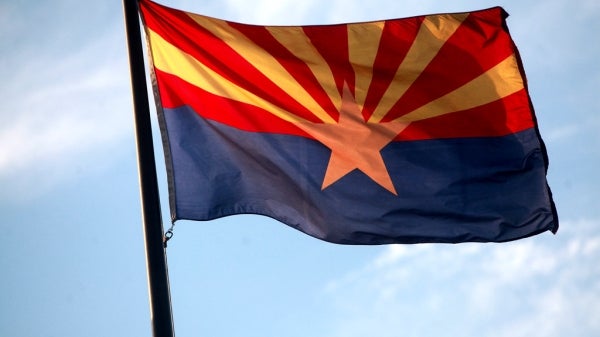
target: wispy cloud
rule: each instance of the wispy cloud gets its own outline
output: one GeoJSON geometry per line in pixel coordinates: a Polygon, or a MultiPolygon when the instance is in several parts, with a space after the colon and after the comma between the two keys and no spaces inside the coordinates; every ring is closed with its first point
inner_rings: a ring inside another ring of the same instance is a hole
{"type": "Polygon", "coordinates": [[[225,0],[226,8],[236,20],[247,23],[270,25],[278,25],[305,24],[311,17],[318,16],[318,6],[321,6],[320,2],[315,0],[297,1],[287,1],[259,0],[255,1],[235,0],[225,0]]]}
{"type": "Polygon", "coordinates": [[[1,42],[12,50],[4,59],[5,65],[3,72],[5,84],[0,92],[3,107],[0,119],[0,176],[6,189],[23,183],[38,188],[45,186],[68,175],[74,163],[95,161],[94,152],[111,150],[128,135],[132,133],[129,83],[123,32],[115,30],[91,34],[88,39],[82,40],[71,49],[64,49],[63,45],[38,45],[37,51],[32,44],[22,44],[8,36],[1,42]]]}
{"type": "Polygon", "coordinates": [[[549,234],[505,244],[489,244],[390,246],[367,266],[329,284],[325,293],[334,300],[336,310],[341,313],[333,330],[335,336],[396,336],[401,330],[403,336],[437,335],[486,336],[590,336],[600,333],[600,325],[596,319],[600,314],[600,267],[597,262],[600,251],[600,236],[594,229],[600,225],[599,221],[582,220],[565,222],[557,237],[549,234]],[[345,298],[352,298],[353,303],[347,302],[345,298]]]}

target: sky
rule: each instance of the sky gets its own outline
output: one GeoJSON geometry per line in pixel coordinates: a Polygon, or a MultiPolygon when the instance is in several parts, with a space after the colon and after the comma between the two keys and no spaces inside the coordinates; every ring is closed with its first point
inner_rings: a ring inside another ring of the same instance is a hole
{"type": "MultiPolygon", "coordinates": [[[[433,13],[469,11],[501,5],[511,14],[507,23],[522,56],[540,129],[551,159],[548,176],[562,225],[556,235],[548,233],[504,244],[344,246],[319,241],[264,216],[235,216],[209,222],[178,221],[167,251],[176,336],[246,337],[481,336],[600,336],[600,179],[597,172],[600,165],[600,47],[597,34],[600,29],[600,0],[497,1],[369,0],[322,1],[312,0],[164,0],[162,4],[233,21],[258,24],[321,24],[385,19],[433,13]]],[[[0,110],[0,337],[151,336],[151,330],[140,209],[129,76],[122,7],[120,1],[26,0],[0,0],[0,101],[4,102],[0,110]]],[[[169,225],[167,186],[158,131],[154,124],[157,165],[165,226],[169,225]]]]}

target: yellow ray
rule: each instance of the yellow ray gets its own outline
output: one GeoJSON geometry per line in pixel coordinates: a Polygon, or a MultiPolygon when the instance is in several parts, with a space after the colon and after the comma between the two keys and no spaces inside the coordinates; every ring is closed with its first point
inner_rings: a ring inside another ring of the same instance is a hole
{"type": "Polygon", "coordinates": [[[296,115],[290,113],[254,94],[234,84],[188,54],[182,51],[165,40],[159,35],[148,28],[147,32],[151,47],[154,66],[162,71],[176,76],[189,83],[213,94],[219,96],[259,107],[272,114],[286,121],[293,123],[307,122],[306,120],[296,115]]]}
{"type": "Polygon", "coordinates": [[[518,91],[524,88],[523,80],[520,74],[515,56],[513,54],[478,77],[455,90],[407,114],[394,120],[397,121],[407,123],[435,117],[449,113],[470,109],[501,99],[518,91]]]}
{"type": "Polygon", "coordinates": [[[273,56],[247,38],[237,30],[230,26],[224,21],[189,13],[188,14],[193,20],[222,40],[268,78],[292,97],[299,103],[303,105],[318,118],[325,123],[335,123],[335,121],[313,98],[273,56]]]}
{"type": "Polygon", "coordinates": [[[369,120],[370,123],[376,123],[381,121],[394,105],[398,101],[436,55],[444,44],[448,40],[467,17],[468,13],[461,14],[451,14],[427,16],[423,22],[419,30],[415,39],[403,61],[399,66],[392,82],[386,91],[369,120]]]}
{"type": "Polygon", "coordinates": [[[305,62],[315,76],[322,88],[327,94],[338,111],[341,106],[341,97],[337,89],[332,71],[328,64],[310,41],[301,27],[267,27],[267,29],[275,39],[294,55],[305,62]]]}
{"type": "Polygon", "coordinates": [[[353,24],[348,24],[348,37],[349,59],[355,73],[355,100],[361,111],[362,111],[373,75],[373,67],[378,51],[384,25],[383,21],[369,23],[353,24]]]}

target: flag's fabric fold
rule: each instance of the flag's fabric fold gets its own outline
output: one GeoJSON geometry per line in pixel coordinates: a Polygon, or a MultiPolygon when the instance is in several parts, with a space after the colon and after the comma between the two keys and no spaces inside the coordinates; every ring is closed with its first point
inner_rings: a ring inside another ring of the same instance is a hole
{"type": "Polygon", "coordinates": [[[319,239],[344,244],[495,242],[508,241],[558,229],[558,219],[546,177],[548,159],[538,130],[518,52],[506,28],[506,13],[499,7],[467,13],[440,14],[374,22],[313,26],[260,26],[235,23],[168,8],[147,0],[140,0],[140,10],[147,35],[167,169],[172,219],[207,220],[235,214],[251,213],[269,216],[319,239]]]}

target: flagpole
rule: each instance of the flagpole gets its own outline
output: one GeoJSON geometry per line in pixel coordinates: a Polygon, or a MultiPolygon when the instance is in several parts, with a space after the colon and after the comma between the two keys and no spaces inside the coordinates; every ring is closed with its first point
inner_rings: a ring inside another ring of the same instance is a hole
{"type": "Polygon", "coordinates": [[[164,231],[162,223],[151,126],[142,44],[142,40],[139,22],[138,0],[123,0],[132,89],[133,96],[134,116],[142,213],[149,296],[152,329],[154,337],[174,337],[168,273],[165,248],[163,243],[164,231]]]}

